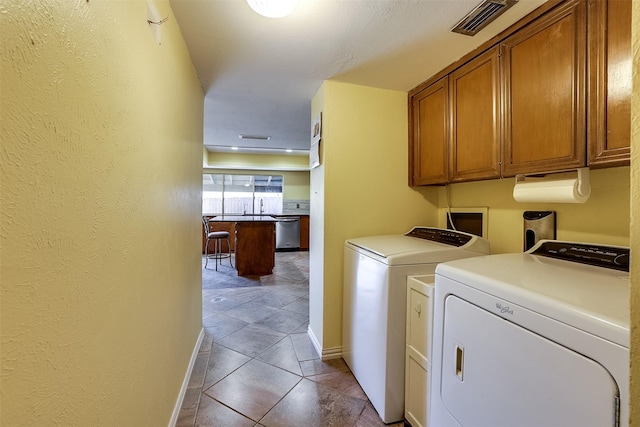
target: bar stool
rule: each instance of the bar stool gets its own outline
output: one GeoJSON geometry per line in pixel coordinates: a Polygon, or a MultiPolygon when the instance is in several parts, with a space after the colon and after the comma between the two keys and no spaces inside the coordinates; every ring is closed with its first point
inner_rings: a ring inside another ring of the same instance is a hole
{"type": "Polygon", "coordinates": [[[205,264],[204,268],[206,268],[208,263],[208,259],[211,258],[215,259],[215,269],[218,270],[218,262],[225,258],[229,258],[230,267],[234,268],[231,259],[231,250],[229,232],[225,231],[211,231],[209,221],[213,217],[203,216],[202,219],[206,236],[205,249],[205,264]],[[208,251],[210,241],[214,241],[214,252],[210,255],[208,251]],[[222,241],[227,240],[228,252],[222,252],[222,241]]]}

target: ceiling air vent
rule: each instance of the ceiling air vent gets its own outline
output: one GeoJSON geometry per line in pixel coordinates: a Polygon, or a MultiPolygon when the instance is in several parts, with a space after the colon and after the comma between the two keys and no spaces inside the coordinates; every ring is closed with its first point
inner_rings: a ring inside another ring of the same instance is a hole
{"type": "Polygon", "coordinates": [[[517,2],[519,0],[485,0],[464,17],[451,31],[462,34],[472,36],[476,34],[517,2]]]}

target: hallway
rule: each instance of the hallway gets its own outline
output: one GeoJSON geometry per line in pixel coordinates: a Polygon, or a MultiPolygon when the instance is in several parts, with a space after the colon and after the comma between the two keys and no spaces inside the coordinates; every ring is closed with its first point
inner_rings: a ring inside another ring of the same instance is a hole
{"type": "MultiPolygon", "coordinates": [[[[217,273],[211,264],[203,272],[203,323],[205,334],[190,380],[178,421],[177,426],[262,426],[266,427],[309,426],[374,427],[384,425],[371,404],[342,359],[321,362],[307,334],[309,306],[308,252],[277,252],[274,274],[257,278],[238,277],[226,259],[217,273]]],[[[402,422],[391,426],[403,426],[402,422]]]]}

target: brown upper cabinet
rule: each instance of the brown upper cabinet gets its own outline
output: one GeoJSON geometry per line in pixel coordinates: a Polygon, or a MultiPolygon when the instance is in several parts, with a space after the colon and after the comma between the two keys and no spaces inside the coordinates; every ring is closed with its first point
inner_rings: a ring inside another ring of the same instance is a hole
{"type": "Polygon", "coordinates": [[[630,25],[630,0],[570,0],[551,2],[523,19],[458,62],[448,67],[409,93],[409,185],[438,184],[559,171],[581,167],[609,167],[629,164],[631,72],[630,25]]]}
{"type": "Polygon", "coordinates": [[[448,76],[445,76],[410,98],[409,110],[410,114],[409,181],[413,185],[445,184],[448,180],[448,126],[449,122],[448,113],[448,76]]]}
{"type": "Polygon", "coordinates": [[[504,97],[503,106],[504,146],[502,175],[507,176],[521,174],[562,170],[586,166],[586,4],[581,1],[571,1],[565,3],[522,29],[501,43],[504,97]]]}
{"type": "Polygon", "coordinates": [[[500,158],[501,138],[499,102],[500,98],[498,48],[496,47],[473,59],[450,74],[450,150],[449,164],[450,182],[495,178],[500,176],[500,158]]]}
{"type": "Polygon", "coordinates": [[[589,164],[591,168],[630,165],[630,128],[631,116],[630,111],[632,83],[631,26],[631,0],[590,0],[588,12],[589,16],[589,64],[590,82],[589,117],[592,119],[589,126],[589,164]]]}

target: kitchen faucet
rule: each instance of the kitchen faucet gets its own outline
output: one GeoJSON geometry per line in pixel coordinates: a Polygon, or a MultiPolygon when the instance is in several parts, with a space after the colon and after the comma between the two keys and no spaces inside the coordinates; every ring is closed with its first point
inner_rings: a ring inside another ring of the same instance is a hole
{"type": "Polygon", "coordinates": [[[263,215],[263,199],[260,199],[260,215],[263,215]]]}

